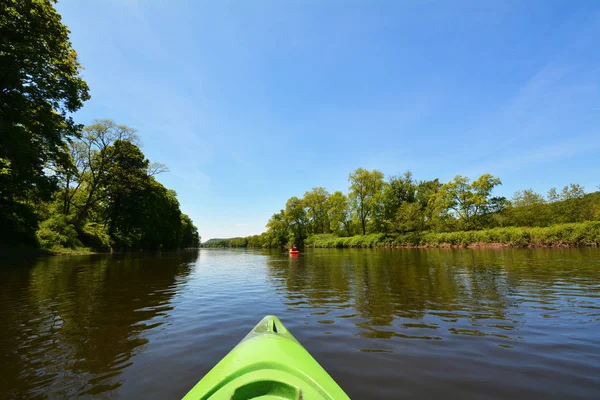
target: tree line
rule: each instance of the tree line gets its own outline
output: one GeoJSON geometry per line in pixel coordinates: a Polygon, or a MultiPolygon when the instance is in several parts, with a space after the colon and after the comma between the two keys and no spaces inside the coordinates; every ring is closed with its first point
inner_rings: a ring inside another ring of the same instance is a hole
{"type": "Polygon", "coordinates": [[[76,123],[71,116],[90,98],[88,85],[81,76],[82,67],[69,40],[69,31],[53,6],[54,0],[17,0],[0,3],[0,128],[0,238],[4,244],[38,245],[47,249],[87,246],[97,250],[122,249],[172,249],[198,246],[200,239],[196,228],[189,217],[182,213],[174,191],[167,189],[154,178],[157,174],[166,171],[166,166],[148,161],[139,147],[139,139],[134,129],[110,120],[98,120],[86,127],[76,123]]]}
{"type": "Polygon", "coordinates": [[[428,180],[416,180],[411,172],[385,179],[382,171],[359,168],[349,175],[349,186],[347,195],[341,191],[329,192],[324,188],[317,187],[305,192],[303,197],[292,197],[287,200],[285,207],[271,217],[266,225],[267,231],[261,235],[210,242],[207,247],[274,247],[294,244],[301,245],[311,236],[329,234],[338,237],[349,237],[359,235],[380,234],[386,237],[395,237],[412,233],[472,231],[502,227],[544,227],[566,223],[600,220],[600,192],[586,194],[583,187],[577,184],[570,184],[559,190],[552,187],[545,196],[530,189],[517,191],[511,199],[493,195],[494,189],[502,184],[501,179],[486,173],[474,180],[458,175],[450,182],[442,182],[438,179],[428,180]]]}

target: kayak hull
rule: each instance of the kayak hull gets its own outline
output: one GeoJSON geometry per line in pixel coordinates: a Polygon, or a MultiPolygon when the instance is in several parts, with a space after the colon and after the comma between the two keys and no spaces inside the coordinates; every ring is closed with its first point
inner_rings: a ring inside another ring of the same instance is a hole
{"type": "Polygon", "coordinates": [[[240,400],[259,398],[264,399],[350,399],[331,377],[291,334],[276,316],[267,316],[187,394],[183,400],[211,399],[240,400]]]}

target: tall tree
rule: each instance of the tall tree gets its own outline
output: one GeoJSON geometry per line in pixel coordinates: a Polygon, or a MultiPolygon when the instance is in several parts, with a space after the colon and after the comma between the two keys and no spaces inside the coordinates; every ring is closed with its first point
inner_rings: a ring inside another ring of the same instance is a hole
{"type": "Polygon", "coordinates": [[[115,238],[117,247],[133,247],[139,245],[143,228],[148,228],[145,223],[143,205],[145,201],[146,190],[150,184],[148,172],[149,161],[145,157],[141,150],[134,144],[123,140],[116,140],[112,146],[107,147],[104,151],[112,153],[112,159],[106,167],[106,174],[110,177],[102,187],[104,210],[104,217],[108,224],[108,231],[111,237],[115,238]]]}
{"type": "Polygon", "coordinates": [[[534,205],[545,204],[545,199],[541,194],[537,193],[531,189],[520,190],[515,192],[512,199],[512,205],[515,207],[524,207],[534,205]]]}
{"type": "Polygon", "coordinates": [[[266,226],[268,230],[268,242],[270,246],[274,246],[276,247],[283,246],[288,242],[289,225],[286,220],[285,211],[280,209],[280,212],[272,215],[268,222],[266,226]]]}
{"type": "Polygon", "coordinates": [[[200,241],[196,228],[188,217],[182,214],[175,193],[156,181],[154,175],[167,169],[162,164],[150,163],[137,145],[137,137],[133,129],[109,120],[102,120],[84,128],[80,139],[71,142],[72,167],[56,172],[61,181],[61,192],[56,198],[64,215],[63,219],[71,224],[84,244],[97,248],[102,244],[102,248],[110,247],[122,249],[143,248],[149,249],[164,248],[193,247],[200,241]]]}
{"type": "Polygon", "coordinates": [[[491,199],[491,193],[495,186],[502,184],[500,179],[488,174],[484,174],[476,180],[472,182],[466,177],[457,174],[454,180],[443,185],[433,199],[435,211],[439,214],[445,214],[450,210],[457,216],[461,223],[463,229],[471,229],[480,225],[480,217],[490,212],[491,199]]]}
{"type": "Polygon", "coordinates": [[[548,208],[545,207],[546,201],[542,195],[530,189],[524,189],[514,193],[511,203],[511,207],[507,212],[511,223],[518,226],[543,226],[547,224],[549,219],[547,214],[548,208]]]}
{"type": "Polygon", "coordinates": [[[384,230],[388,232],[395,229],[398,210],[405,203],[414,203],[417,187],[417,183],[413,180],[411,171],[408,171],[401,176],[394,176],[390,177],[388,183],[384,185],[382,193],[382,200],[380,203],[380,209],[378,215],[380,221],[378,225],[384,230]]]}
{"type": "Polygon", "coordinates": [[[105,168],[105,174],[111,178],[104,181],[98,191],[102,193],[102,209],[109,228],[109,233],[118,248],[147,248],[152,249],[161,248],[170,249],[182,247],[182,235],[191,235],[184,247],[189,247],[194,241],[194,234],[190,230],[191,219],[182,216],[175,192],[166,188],[152,177],[149,170],[150,164],[138,146],[126,140],[116,140],[111,146],[107,146],[104,151],[110,154],[110,160],[105,168]]]}
{"type": "Polygon", "coordinates": [[[583,212],[586,207],[584,199],[585,193],[583,186],[576,184],[570,184],[563,187],[558,197],[559,201],[552,203],[552,212],[555,216],[554,221],[555,223],[576,222],[586,219],[583,212]]]}
{"type": "Polygon", "coordinates": [[[578,198],[582,198],[585,194],[585,192],[584,187],[578,184],[569,184],[571,185],[564,186],[561,192],[560,197],[561,200],[566,200],[578,198]]]}
{"type": "MultiPolygon", "coordinates": [[[[125,147],[114,147],[115,142],[129,142],[135,144],[139,141],[134,129],[124,125],[120,125],[111,120],[95,120],[93,124],[89,125],[84,128],[80,138],[76,143],[78,156],[82,159],[80,163],[81,169],[76,171],[76,175],[74,179],[77,183],[70,196],[74,196],[83,183],[85,190],[81,203],[77,206],[78,210],[75,219],[75,225],[78,230],[93,207],[104,198],[106,192],[102,190],[112,178],[109,171],[118,156],[117,152],[125,147]]],[[[67,191],[71,190],[67,186],[67,191]]]]}
{"type": "Polygon", "coordinates": [[[330,227],[334,232],[343,231],[349,236],[351,236],[351,210],[348,197],[340,191],[337,191],[330,195],[327,201],[328,217],[330,223],[330,227]]]}
{"type": "Polygon", "coordinates": [[[11,237],[14,232],[22,229],[18,216],[34,201],[49,198],[56,186],[56,178],[45,174],[45,168],[55,166],[65,166],[69,163],[64,139],[76,135],[79,128],[68,114],[77,111],[89,97],[87,85],[80,74],[82,68],[68,38],[69,31],[54,8],[52,0],[15,0],[0,2],[0,227],[0,234],[6,238],[11,237]]]}
{"type": "Polygon", "coordinates": [[[435,195],[441,189],[442,185],[437,177],[436,179],[427,181],[427,180],[420,181],[418,184],[417,191],[415,197],[416,202],[420,204],[421,216],[421,220],[419,226],[419,230],[430,228],[434,219],[434,212],[431,200],[435,195]]]}
{"type": "Polygon", "coordinates": [[[181,231],[180,248],[195,248],[199,247],[201,239],[199,235],[196,227],[189,216],[185,214],[181,214],[181,231]]]}
{"type": "Polygon", "coordinates": [[[349,197],[353,203],[357,213],[361,226],[363,235],[366,234],[366,225],[376,206],[376,203],[379,199],[384,183],[384,174],[377,170],[369,171],[363,168],[359,168],[349,175],[350,189],[349,197]]]}
{"type": "Polygon", "coordinates": [[[174,249],[179,247],[179,239],[181,236],[181,212],[175,191],[166,188],[152,177],[149,177],[148,183],[142,197],[143,201],[138,205],[143,211],[140,245],[135,247],[147,249],[174,249]]]}
{"type": "Polygon", "coordinates": [[[305,193],[303,199],[304,205],[307,209],[307,217],[309,218],[311,227],[311,233],[327,233],[329,229],[329,224],[327,212],[327,201],[329,197],[329,193],[323,187],[318,187],[306,192],[305,193]]]}
{"type": "Polygon", "coordinates": [[[307,235],[307,229],[308,219],[303,201],[294,195],[286,202],[285,219],[288,225],[290,232],[290,237],[288,241],[294,242],[289,244],[302,245],[307,235]]]}
{"type": "Polygon", "coordinates": [[[396,218],[396,227],[399,232],[402,233],[413,231],[418,231],[422,229],[422,222],[423,216],[422,207],[420,203],[416,202],[403,202],[400,206],[397,211],[396,218]]]}

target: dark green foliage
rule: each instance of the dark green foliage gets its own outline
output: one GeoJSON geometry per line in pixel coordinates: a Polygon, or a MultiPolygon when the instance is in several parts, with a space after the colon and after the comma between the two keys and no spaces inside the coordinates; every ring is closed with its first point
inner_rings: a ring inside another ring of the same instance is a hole
{"type": "MultiPolygon", "coordinates": [[[[181,213],[175,192],[166,188],[154,179],[149,169],[150,163],[138,147],[129,140],[117,139],[110,145],[104,147],[100,151],[111,155],[105,157],[102,166],[98,165],[96,171],[97,177],[101,174],[107,178],[98,184],[97,192],[102,205],[98,214],[102,216],[108,228],[108,233],[112,240],[113,247],[119,249],[172,249],[199,246],[199,237],[196,228],[189,217],[181,213]]],[[[122,131],[128,131],[121,126],[122,131]]]]}
{"type": "Polygon", "coordinates": [[[5,243],[21,243],[31,245],[37,244],[35,234],[38,224],[38,217],[31,206],[29,204],[22,202],[0,197],[0,242],[5,243]]]}
{"type": "Polygon", "coordinates": [[[73,159],[73,166],[56,176],[60,184],[53,200],[47,203],[40,203],[38,215],[42,221],[37,237],[40,246],[47,249],[75,248],[83,245],[98,251],[138,249],[170,249],[198,247],[200,240],[197,229],[187,215],[181,213],[175,192],[166,188],[152,177],[151,165],[134,141],[136,137],[131,128],[118,125],[105,119],[85,128],[83,138],[72,141],[69,145],[73,159]]]}
{"type": "Polygon", "coordinates": [[[98,251],[109,251],[111,248],[111,239],[105,226],[99,223],[95,222],[89,222],[83,226],[83,228],[79,235],[81,241],[84,245],[94,249],[98,251]]]}
{"type": "Polygon", "coordinates": [[[33,239],[37,221],[32,210],[35,203],[42,200],[49,200],[56,187],[56,178],[45,173],[45,168],[58,169],[69,164],[65,144],[65,137],[76,136],[78,127],[68,115],[81,107],[84,101],[89,98],[87,85],[80,76],[81,66],[68,38],[69,32],[49,0],[17,0],[0,2],[0,241],[26,242],[33,239]]]}
{"type": "Polygon", "coordinates": [[[287,200],[284,217],[287,228],[287,240],[285,243],[288,245],[294,245],[302,246],[304,240],[308,234],[309,219],[306,204],[303,199],[294,196],[287,200]]]}
{"type": "Polygon", "coordinates": [[[189,216],[185,214],[181,214],[181,236],[179,244],[179,248],[196,248],[200,246],[200,238],[196,227],[193,223],[189,216]]]}
{"type": "Polygon", "coordinates": [[[4,243],[37,243],[44,248],[73,248],[85,245],[97,250],[116,248],[170,249],[199,246],[199,235],[190,218],[182,214],[175,194],[156,181],[153,175],[166,169],[162,165],[149,163],[137,145],[136,130],[109,120],[98,120],[82,129],[68,115],[78,110],[89,97],[87,85],[80,76],[81,66],[68,38],[69,32],[53,6],[54,0],[10,0],[0,2],[0,240],[4,243]]]}
{"type": "Polygon", "coordinates": [[[78,235],[72,224],[70,224],[66,216],[56,215],[40,223],[39,229],[37,232],[37,237],[41,247],[47,249],[52,249],[58,247],[62,247],[73,248],[82,246],[82,244],[78,238],[78,235]]]}
{"type": "Polygon", "coordinates": [[[280,212],[273,215],[270,219],[267,224],[268,232],[269,239],[268,240],[269,245],[275,247],[280,247],[286,245],[289,239],[289,223],[284,210],[281,210],[280,212]]]}
{"type": "Polygon", "coordinates": [[[140,242],[133,246],[137,248],[157,249],[161,248],[168,249],[174,249],[179,248],[179,241],[181,237],[181,213],[175,192],[167,189],[152,178],[150,183],[147,187],[143,194],[143,201],[139,202],[139,206],[142,210],[142,225],[138,229],[141,231],[140,242]]]}

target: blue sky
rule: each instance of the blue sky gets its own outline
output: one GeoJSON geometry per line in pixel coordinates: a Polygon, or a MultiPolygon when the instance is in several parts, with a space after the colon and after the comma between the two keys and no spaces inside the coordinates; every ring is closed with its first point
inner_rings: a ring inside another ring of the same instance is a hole
{"type": "Polygon", "coordinates": [[[600,182],[600,1],[425,1],[329,1],[61,0],[56,6],[71,31],[71,39],[85,68],[84,76],[91,88],[92,99],[75,115],[79,123],[88,123],[95,118],[110,118],[138,129],[147,158],[167,164],[171,171],[158,177],[167,187],[177,190],[182,210],[192,217],[204,239],[262,233],[269,217],[283,207],[288,198],[317,186],[346,192],[348,173],[359,167],[378,169],[390,176],[411,170],[417,179],[450,179],[458,173],[474,178],[488,172],[501,177],[503,184],[495,193],[509,197],[516,189],[532,188],[541,192],[573,182],[582,184],[592,192],[600,182]]]}

